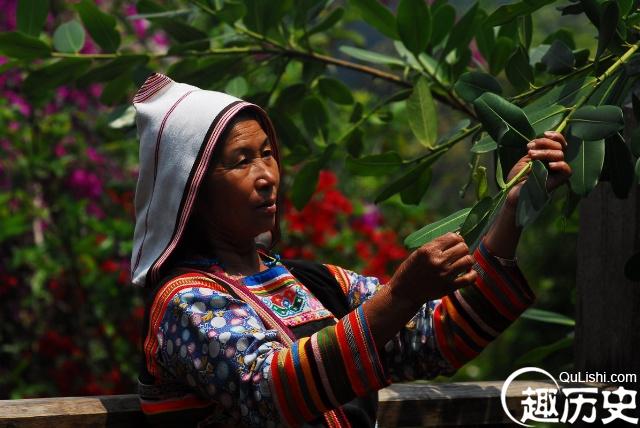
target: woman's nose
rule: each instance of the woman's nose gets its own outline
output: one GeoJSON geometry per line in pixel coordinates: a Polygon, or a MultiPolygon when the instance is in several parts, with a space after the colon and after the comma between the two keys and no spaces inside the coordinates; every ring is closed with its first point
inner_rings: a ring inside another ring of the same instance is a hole
{"type": "Polygon", "coordinates": [[[277,164],[273,159],[261,159],[256,163],[257,175],[256,180],[256,184],[258,188],[264,188],[269,187],[276,186],[278,182],[278,178],[279,174],[277,164]]]}

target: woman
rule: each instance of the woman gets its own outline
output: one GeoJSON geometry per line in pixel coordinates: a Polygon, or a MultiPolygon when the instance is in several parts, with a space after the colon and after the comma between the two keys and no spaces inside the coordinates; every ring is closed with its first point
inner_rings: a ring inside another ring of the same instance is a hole
{"type": "MultiPolygon", "coordinates": [[[[504,208],[472,256],[460,235],[446,234],[412,252],[386,284],[336,266],[296,261],[282,261],[256,244],[259,237],[274,243],[278,238],[280,164],[275,133],[267,115],[261,108],[221,93],[202,90],[155,73],[134,97],[140,141],[140,174],[135,196],[136,222],[132,260],[132,282],[148,291],[144,349],[145,357],[140,383],[142,410],[156,423],[172,426],[178,424],[271,426],[282,425],[374,426],[378,390],[393,382],[451,374],[478,353],[532,303],[534,296],[513,259],[520,233],[513,220],[520,186],[511,190],[504,208]]],[[[528,154],[510,171],[513,177],[531,158],[549,162],[549,188],[557,187],[571,174],[562,154],[567,144],[561,134],[546,132],[545,137],[530,142],[528,154]]]]}

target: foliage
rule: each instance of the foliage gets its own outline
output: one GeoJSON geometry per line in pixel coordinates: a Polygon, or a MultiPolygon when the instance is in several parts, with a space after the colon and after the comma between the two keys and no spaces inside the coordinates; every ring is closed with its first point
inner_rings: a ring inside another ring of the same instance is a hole
{"type": "MultiPolygon", "coordinates": [[[[3,327],[3,336],[24,338],[1,348],[13,363],[2,379],[16,395],[116,392],[129,387],[135,368],[135,347],[141,302],[126,288],[132,224],[131,200],[137,153],[132,107],[128,104],[134,91],[153,70],[162,72],[179,81],[231,93],[264,106],[274,121],[283,147],[288,190],[289,247],[281,250],[287,256],[317,256],[385,277],[406,252],[395,244],[397,237],[417,230],[421,201],[444,197],[454,214],[412,233],[405,242],[411,249],[447,231],[459,230],[473,247],[519,177],[505,182],[507,171],[526,150],[526,143],[549,128],[565,132],[571,143],[568,155],[575,173],[564,193],[569,209],[601,181],[608,179],[619,197],[626,197],[640,170],[638,133],[632,134],[630,150],[621,132],[625,118],[620,107],[628,102],[638,76],[638,22],[637,1],[567,0],[512,1],[494,9],[484,2],[461,8],[458,2],[442,0],[381,3],[377,0],[326,1],[206,0],[140,1],[133,5],[83,0],[75,4],[21,0],[2,24],[0,43],[3,100],[0,105],[2,253],[1,261],[3,308],[13,319],[3,327]],[[534,17],[552,12],[556,5],[561,13],[585,17],[597,39],[597,46],[578,47],[571,31],[558,30],[542,35],[535,32],[534,17]],[[469,170],[456,169],[452,174],[468,176],[461,203],[453,204],[437,171],[454,152],[469,157],[469,170]],[[339,179],[347,194],[376,190],[366,199],[382,206],[347,202],[334,181],[339,179]],[[69,363],[65,370],[78,376],[50,383],[38,381],[69,363]],[[383,211],[397,229],[365,226],[383,211]],[[73,336],[92,339],[74,343],[73,336]]],[[[545,188],[546,166],[535,162],[518,206],[518,221],[527,227],[551,205],[545,188]]],[[[637,268],[627,265],[628,275],[637,276],[637,268]]],[[[632,96],[637,120],[640,102],[632,96]]]]}

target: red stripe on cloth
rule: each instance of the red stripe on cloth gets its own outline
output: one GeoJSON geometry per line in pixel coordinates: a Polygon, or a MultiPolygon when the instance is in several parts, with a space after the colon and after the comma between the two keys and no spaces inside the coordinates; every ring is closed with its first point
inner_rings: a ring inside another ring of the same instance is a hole
{"type": "Polygon", "coordinates": [[[359,358],[351,350],[344,328],[343,322],[342,320],[335,325],[336,337],[342,358],[344,364],[353,390],[357,396],[362,396],[367,393],[366,389],[361,380],[360,375],[355,364],[354,359],[359,358]]]}
{"type": "Polygon", "coordinates": [[[133,103],[140,103],[145,101],[150,98],[155,94],[161,89],[173,81],[170,78],[164,75],[157,73],[155,73],[149,76],[142,86],[134,96],[133,103]]]}
{"type": "Polygon", "coordinates": [[[284,386],[279,371],[280,369],[278,363],[281,352],[286,352],[285,350],[274,352],[271,362],[270,370],[271,378],[271,384],[273,388],[273,396],[276,400],[276,404],[280,411],[282,418],[286,421],[287,425],[292,426],[296,425],[297,423],[291,412],[284,390],[284,386]]]}
{"type": "Polygon", "coordinates": [[[481,275],[477,275],[476,285],[475,283],[477,289],[495,308],[502,316],[508,320],[513,321],[516,317],[509,309],[504,306],[496,296],[491,288],[485,282],[481,275]]]}
{"type": "Polygon", "coordinates": [[[481,252],[477,250],[475,256],[476,261],[493,281],[500,290],[506,295],[508,299],[517,309],[519,313],[525,310],[528,305],[521,300],[519,295],[509,286],[501,276],[484,257],[481,252]]]}
{"type": "Polygon", "coordinates": [[[444,327],[442,321],[442,304],[438,304],[435,309],[433,314],[435,336],[441,353],[454,368],[458,368],[462,366],[462,365],[453,354],[450,349],[449,345],[445,342],[445,337],[448,333],[444,331],[444,327]]]}
{"type": "Polygon", "coordinates": [[[157,414],[172,411],[184,410],[192,408],[202,408],[214,405],[215,402],[208,400],[204,400],[194,395],[189,395],[178,399],[164,400],[160,402],[152,402],[140,400],[140,406],[143,413],[149,415],[157,414]]]}
{"type": "Polygon", "coordinates": [[[348,316],[348,318],[355,336],[358,352],[362,358],[360,358],[364,370],[367,377],[369,388],[374,391],[380,382],[373,367],[372,359],[376,356],[371,354],[370,350],[367,346],[361,325],[360,320],[357,315],[357,311],[352,311],[348,316]]]}
{"type": "Polygon", "coordinates": [[[304,381],[297,376],[293,361],[292,349],[288,349],[286,353],[284,364],[284,369],[287,376],[287,385],[292,394],[295,401],[295,408],[302,414],[302,418],[306,421],[310,421],[315,417],[311,412],[306,403],[305,397],[302,393],[299,382],[304,381]]]}

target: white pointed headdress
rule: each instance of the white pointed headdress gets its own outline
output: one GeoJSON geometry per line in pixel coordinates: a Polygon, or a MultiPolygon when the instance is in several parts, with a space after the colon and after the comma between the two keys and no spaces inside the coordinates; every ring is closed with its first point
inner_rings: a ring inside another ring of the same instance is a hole
{"type": "Polygon", "coordinates": [[[215,146],[229,122],[242,110],[249,109],[257,113],[265,132],[272,143],[275,157],[279,164],[275,131],[267,115],[260,107],[224,93],[204,90],[194,86],[176,82],[163,74],[153,74],[145,82],[132,101],[136,111],[136,122],[140,144],[139,158],[140,166],[135,195],[135,207],[136,217],[131,264],[132,284],[141,286],[157,282],[160,270],[175,250],[184,232],[197,195],[198,188],[207,169],[215,146]]]}

